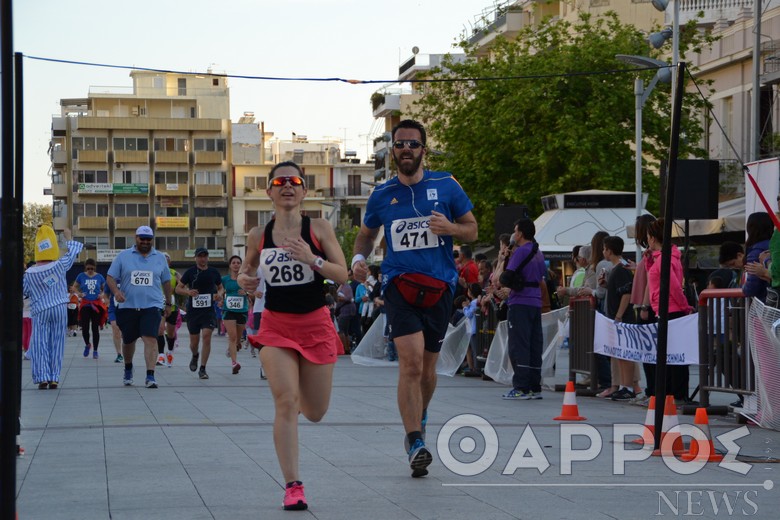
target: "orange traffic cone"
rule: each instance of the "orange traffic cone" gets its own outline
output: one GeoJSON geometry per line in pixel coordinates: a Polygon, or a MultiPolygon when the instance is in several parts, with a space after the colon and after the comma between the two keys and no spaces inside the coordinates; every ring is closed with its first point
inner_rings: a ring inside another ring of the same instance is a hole
{"type": "Polygon", "coordinates": [[[697,408],[694,423],[706,436],[707,441],[699,441],[697,438],[692,440],[689,451],[682,455],[681,459],[686,462],[694,460],[704,460],[707,462],[719,462],[723,460],[723,455],[716,453],[714,447],[709,428],[708,416],[705,408],[697,408]]]}
{"type": "Polygon", "coordinates": [[[646,416],[642,438],[633,440],[632,443],[641,444],[652,447],[654,442],[654,427],[655,405],[655,396],[651,396],[649,399],[649,404],[646,416]]]}
{"type": "Polygon", "coordinates": [[[587,419],[579,415],[578,406],[576,402],[576,394],[573,381],[568,381],[566,386],[561,415],[554,418],[554,420],[569,421],[582,421],[587,419]]]}
{"type": "MultiPolygon", "coordinates": [[[[667,395],[665,400],[664,413],[660,441],[662,447],[667,435],[675,437],[672,441],[672,455],[679,456],[685,453],[685,449],[680,432],[670,433],[666,433],[674,427],[679,425],[676,407],[673,395],[667,395]]],[[[659,449],[655,449],[652,454],[654,456],[669,455],[669,452],[664,452],[659,446],[659,449]]]]}

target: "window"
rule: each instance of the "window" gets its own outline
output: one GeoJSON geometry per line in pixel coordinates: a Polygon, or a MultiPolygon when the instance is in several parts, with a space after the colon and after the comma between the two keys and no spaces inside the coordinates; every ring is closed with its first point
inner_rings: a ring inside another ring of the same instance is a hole
{"type": "Polygon", "coordinates": [[[186,96],[187,94],[186,82],[186,78],[179,78],[177,79],[178,91],[178,95],[182,96],[186,96]]]}
{"type": "Polygon", "coordinates": [[[164,81],[163,77],[159,76],[157,76],[153,78],[153,88],[158,89],[162,89],[164,86],[164,81]]]}
{"type": "Polygon", "coordinates": [[[64,184],[64,180],[63,173],[61,170],[54,170],[52,173],[52,184],[64,184]]]}
{"type": "Polygon", "coordinates": [[[119,217],[149,217],[149,206],[145,203],[123,203],[123,204],[114,204],[114,216],[119,217]]]}
{"type": "Polygon", "coordinates": [[[315,189],[316,185],[315,181],[316,179],[316,175],[304,175],[305,182],[307,190],[311,190],[315,189]]]}
{"type": "Polygon", "coordinates": [[[219,151],[224,153],[225,149],[225,139],[204,139],[194,139],[194,151],[219,151]]]}
{"type": "Polygon", "coordinates": [[[105,170],[73,170],[75,183],[84,183],[88,184],[101,183],[108,183],[108,172],[105,170]]]}
{"type": "Polygon", "coordinates": [[[348,196],[357,196],[361,195],[362,190],[361,177],[360,175],[348,175],[348,196]]]}
{"type": "Polygon", "coordinates": [[[144,171],[119,170],[113,172],[113,182],[120,184],[144,184],[148,185],[149,181],[149,171],[144,171]]]}
{"type": "Polygon", "coordinates": [[[155,239],[155,248],[164,251],[183,251],[190,248],[190,242],[189,237],[173,236],[168,237],[164,236],[157,236],[155,239]]]}
{"type": "Polygon", "coordinates": [[[267,176],[258,176],[256,177],[244,177],[244,188],[251,190],[262,190],[267,189],[267,176]]]}
{"type": "Polygon", "coordinates": [[[194,107],[190,107],[190,118],[196,118],[196,107],[192,106],[194,107]]]}
{"type": "Polygon", "coordinates": [[[204,247],[208,249],[226,249],[226,237],[214,236],[210,236],[208,237],[194,237],[193,242],[193,248],[204,247]]]}
{"type": "Polygon", "coordinates": [[[184,171],[155,171],[155,184],[181,184],[185,185],[188,184],[188,172],[184,171]]]}
{"type": "Polygon", "coordinates": [[[215,86],[219,86],[219,79],[217,78],[213,78],[212,81],[212,85],[215,86]]]}
{"type": "Polygon", "coordinates": [[[73,210],[74,224],[77,224],[77,218],[82,216],[87,217],[108,217],[108,204],[86,203],[73,203],[73,210]]]}
{"type": "Polygon", "coordinates": [[[54,218],[58,218],[67,217],[67,205],[66,201],[62,200],[56,200],[53,202],[52,215],[54,218]]]}
{"type": "Polygon", "coordinates": [[[176,217],[180,216],[185,217],[189,217],[189,204],[184,204],[178,207],[173,207],[163,206],[159,204],[155,204],[155,217],[176,217]]]}
{"type": "Polygon", "coordinates": [[[72,137],[72,150],[107,150],[107,137],[72,137]]]}
{"type": "Polygon", "coordinates": [[[267,223],[270,222],[273,217],[273,211],[245,211],[245,232],[249,232],[254,227],[264,228],[267,223]]]}
{"type": "Polygon", "coordinates": [[[195,184],[221,185],[225,185],[226,176],[226,172],[218,171],[195,171],[195,184]]]}
{"type": "Polygon", "coordinates": [[[114,237],[114,249],[126,249],[131,247],[135,242],[133,237],[114,237]]]}
{"type": "Polygon", "coordinates": [[[121,137],[113,137],[113,146],[114,150],[143,151],[148,151],[148,138],[139,138],[129,137],[125,138],[121,137]]]}
{"type": "Polygon", "coordinates": [[[180,138],[154,138],[154,151],[189,151],[188,139],[180,138]]]}
{"type": "Polygon", "coordinates": [[[194,212],[196,217],[222,217],[223,219],[227,217],[227,208],[211,208],[195,207],[194,212]]]}
{"type": "Polygon", "coordinates": [[[74,241],[82,242],[86,249],[91,249],[104,250],[109,249],[109,237],[105,236],[84,236],[80,237],[73,237],[74,241]]]}

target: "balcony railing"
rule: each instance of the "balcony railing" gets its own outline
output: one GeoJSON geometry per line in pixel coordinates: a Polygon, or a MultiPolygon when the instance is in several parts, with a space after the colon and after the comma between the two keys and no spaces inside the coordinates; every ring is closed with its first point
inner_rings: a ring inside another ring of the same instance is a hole
{"type": "Polygon", "coordinates": [[[131,150],[116,150],[114,153],[114,159],[115,163],[149,163],[149,151],[131,150]]]}
{"type": "Polygon", "coordinates": [[[63,183],[54,183],[51,185],[52,193],[52,197],[62,198],[67,197],[68,193],[67,185],[63,183]]]}
{"type": "Polygon", "coordinates": [[[224,159],[224,152],[218,151],[199,151],[195,153],[195,164],[220,164],[224,159]]]}
{"type": "Polygon", "coordinates": [[[360,186],[362,187],[344,187],[324,188],[316,189],[316,195],[325,198],[334,198],[357,197],[368,197],[370,194],[370,187],[360,186]]]}
{"type": "MultiPolygon", "coordinates": [[[[733,21],[747,10],[751,12],[756,0],[678,0],[680,4],[680,24],[685,24],[689,19],[694,19],[699,23],[710,23],[719,19],[723,19],[729,21],[733,21]],[[700,12],[704,14],[703,18],[697,18],[700,12]]],[[[671,25],[673,21],[673,8],[668,8],[664,13],[666,25],[671,25]]]]}
{"type": "Polygon", "coordinates": [[[170,163],[187,164],[189,161],[188,152],[184,151],[155,151],[155,163],[170,163]]]}
{"type": "Polygon", "coordinates": [[[119,230],[120,229],[135,229],[143,225],[150,225],[150,217],[115,217],[114,220],[115,225],[115,229],[119,230]]]}
{"type": "Polygon", "coordinates": [[[108,163],[108,151],[104,150],[77,150],[77,160],[80,162],[108,163]]]}
{"type": "Polygon", "coordinates": [[[159,197],[160,196],[185,196],[185,197],[189,195],[189,188],[188,184],[155,184],[155,195],[159,197]]]}
{"type": "Polygon", "coordinates": [[[95,229],[108,230],[109,226],[109,217],[96,217],[92,216],[90,217],[78,217],[77,223],[79,230],[88,229],[92,230],[95,229]]]}
{"type": "Polygon", "coordinates": [[[51,162],[56,165],[63,165],[67,164],[68,155],[66,150],[53,150],[51,153],[51,162]]]}
{"type": "Polygon", "coordinates": [[[222,197],[225,193],[224,186],[220,184],[196,184],[194,188],[194,192],[196,197],[206,196],[207,197],[222,197]]]}
{"type": "Polygon", "coordinates": [[[195,229],[198,230],[222,230],[225,226],[225,219],[222,217],[196,217],[195,220],[196,220],[195,229]]]}
{"type": "Polygon", "coordinates": [[[393,111],[400,111],[400,95],[392,95],[388,94],[383,96],[376,106],[373,111],[373,117],[386,117],[392,115],[393,111]]]}

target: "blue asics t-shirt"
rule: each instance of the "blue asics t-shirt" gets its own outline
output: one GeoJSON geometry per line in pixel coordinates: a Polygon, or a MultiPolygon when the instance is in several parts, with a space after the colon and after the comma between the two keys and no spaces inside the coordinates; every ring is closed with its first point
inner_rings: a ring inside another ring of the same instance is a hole
{"type": "Polygon", "coordinates": [[[101,289],[106,283],[105,279],[102,274],[98,273],[91,277],[84,272],[82,272],[77,276],[76,281],[79,285],[80,289],[84,294],[84,300],[93,301],[98,300],[101,293],[101,289]]]}
{"type": "Polygon", "coordinates": [[[396,176],[375,189],[369,197],[364,218],[365,225],[370,228],[377,228],[384,225],[384,233],[387,246],[387,254],[382,264],[383,286],[400,274],[408,272],[421,273],[446,282],[455,290],[458,276],[453,257],[453,240],[451,236],[437,236],[428,230],[432,209],[442,213],[451,221],[461,217],[473,209],[473,204],[459,184],[450,173],[425,170],[421,181],[411,186],[403,185],[396,176]]]}

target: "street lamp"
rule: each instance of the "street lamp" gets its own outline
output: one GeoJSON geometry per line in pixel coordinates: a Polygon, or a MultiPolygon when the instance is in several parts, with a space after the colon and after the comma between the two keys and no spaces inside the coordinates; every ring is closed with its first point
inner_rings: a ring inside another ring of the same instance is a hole
{"type": "MultiPolygon", "coordinates": [[[[637,218],[642,215],[642,115],[643,107],[652,91],[658,82],[667,83],[671,81],[671,74],[667,63],[651,58],[642,56],[617,54],[615,59],[639,67],[658,67],[657,72],[646,88],[642,79],[637,77],[634,84],[636,121],[635,126],[635,145],[636,149],[635,166],[635,202],[637,218]]],[[[637,240],[636,247],[636,262],[641,258],[641,250],[637,240]]]]}
{"type": "MultiPolygon", "coordinates": [[[[679,28],[680,0],[674,0],[673,23],[670,35],[668,28],[663,30],[659,33],[654,33],[650,35],[649,40],[651,44],[656,49],[663,45],[663,42],[671,36],[673,48],[672,65],[672,99],[674,99],[674,91],[676,83],[676,71],[679,60],[679,28]]],[[[668,6],[670,0],[651,0],[653,7],[659,11],[664,12],[668,6]]]]}

